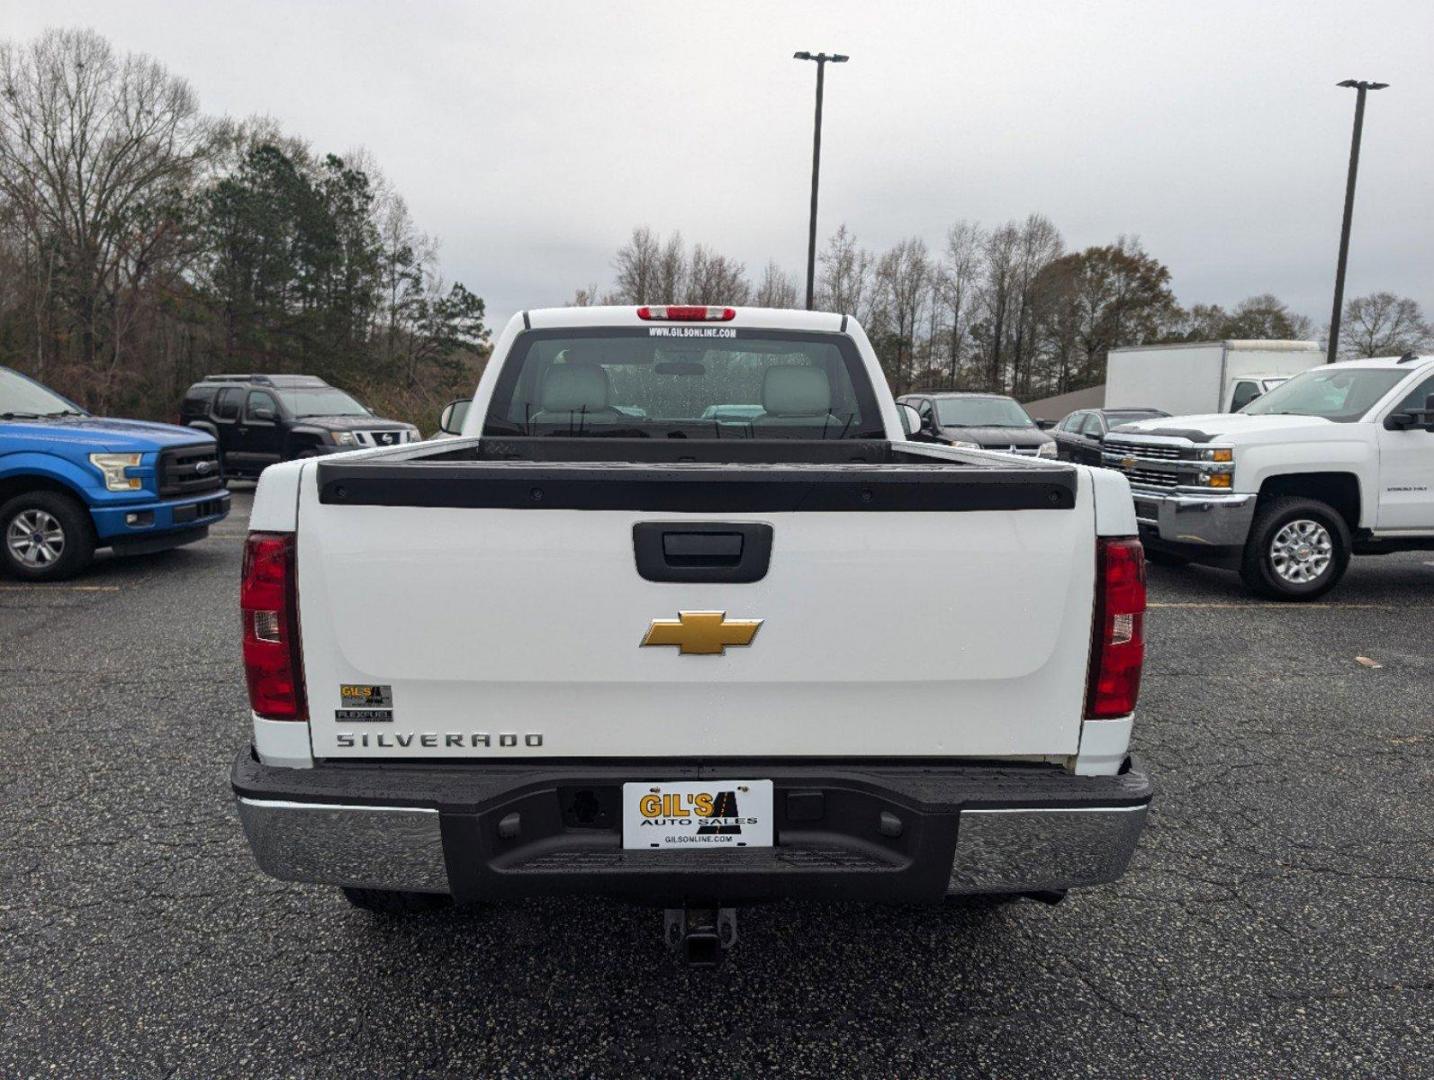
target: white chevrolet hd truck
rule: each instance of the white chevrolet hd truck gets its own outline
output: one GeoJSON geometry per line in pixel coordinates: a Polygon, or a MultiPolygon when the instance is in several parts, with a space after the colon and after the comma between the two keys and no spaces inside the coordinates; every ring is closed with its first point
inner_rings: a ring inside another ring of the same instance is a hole
{"type": "Polygon", "coordinates": [[[843,315],[751,309],[657,306],[526,311],[501,334],[457,439],[278,464],[264,471],[254,502],[240,592],[254,738],[231,769],[240,816],[260,868],[279,879],[340,885],[352,903],[377,912],[545,895],[610,895],[664,908],[666,940],[691,963],[713,963],[734,939],[737,907],[782,896],[924,903],[971,892],[1056,899],[1069,888],[1112,881],[1123,873],[1144,824],[1152,787],[1127,754],[1143,655],[1144,566],[1127,481],[1112,471],[913,442],[862,328],[843,315]]]}
{"type": "Polygon", "coordinates": [[[1198,562],[1238,569],[1251,591],[1280,600],[1312,600],[1334,587],[1346,571],[1351,555],[1434,549],[1434,356],[1405,355],[1401,357],[1350,361],[1317,367],[1297,375],[1246,405],[1240,413],[1163,418],[1125,425],[1110,432],[1102,446],[1104,465],[1122,472],[1130,480],[1141,537],[1153,559],[1198,562]]]}

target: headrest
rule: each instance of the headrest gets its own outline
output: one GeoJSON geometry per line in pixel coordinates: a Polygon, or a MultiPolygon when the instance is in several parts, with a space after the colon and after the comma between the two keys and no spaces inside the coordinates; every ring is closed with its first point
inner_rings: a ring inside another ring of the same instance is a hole
{"type": "Polygon", "coordinates": [[[781,416],[802,416],[825,415],[831,410],[831,395],[829,382],[825,369],[809,366],[786,365],[767,368],[763,379],[762,402],[766,414],[781,416]]]}
{"type": "Polygon", "coordinates": [[[546,412],[593,412],[607,409],[609,404],[609,386],[607,374],[603,368],[594,364],[579,363],[550,366],[544,373],[540,397],[540,410],[546,412]]]}

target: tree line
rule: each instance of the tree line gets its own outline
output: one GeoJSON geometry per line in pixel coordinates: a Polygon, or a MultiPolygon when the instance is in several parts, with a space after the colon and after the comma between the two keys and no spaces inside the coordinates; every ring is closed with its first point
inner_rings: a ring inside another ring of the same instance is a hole
{"type": "Polygon", "coordinates": [[[460,283],[445,283],[438,266],[436,241],[418,229],[403,200],[368,157],[321,154],[266,120],[233,121],[205,116],[190,86],[148,56],[120,55],[93,30],[54,30],[29,43],[0,43],[0,362],[32,375],[95,411],[172,418],[184,388],[205,374],[222,370],[312,373],[344,385],[392,416],[430,419],[445,400],[471,390],[489,338],[483,301],[460,283]]]}
{"type": "MultiPolygon", "coordinates": [[[[921,237],[911,237],[878,254],[862,246],[844,223],[827,240],[817,259],[815,307],[854,315],[865,327],[895,393],[924,388],[996,391],[1030,400],[1102,383],[1108,350],[1128,345],[1228,339],[1302,339],[1316,336],[1315,324],[1270,293],[1251,296],[1229,309],[1216,304],[1181,305],[1172,292],[1170,270],[1132,237],[1119,237],[1112,243],[1069,252],[1058,228],[1042,214],[988,228],[966,220],[952,224],[934,250],[921,237]]],[[[743,264],[700,243],[688,248],[679,232],[664,238],[646,226],[637,226],[613,258],[614,281],[607,290],[594,283],[575,292],[570,304],[693,303],[796,307],[801,303],[796,278],[770,260],[753,284],[743,264]]],[[[1384,291],[1347,302],[1341,333],[1341,354],[1347,357],[1399,354],[1411,349],[1434,348],[1434,332],[1415,301],[1384,291]]]]}
{"type": "MultiPolygon", "coordinates": [[[[119,54],[93,30],[53,30],[30,42],[0,43],[0,363],[31,374],[95,411],[168,419],[189,383],[215,370],[307,372],[346,386],[385,414],[430,423],[445,400],[470,392],[489,348],[483,299],[440,273],[437,240],[419,230],[401,196],[367,154],[323,154],[268,120],[207,117],[189,85],[148,56],[119,54]]],[[[1108,349],[1131,344],[1233,337],[1311,337],[1315,326],[1269,293],[1250,297],[1229,310],[1208,303],[1182,308],[1171,291],[1169,269],[1130,237],[1072,252],[1050,219],[1035,213],[994,227],[959,220],[933,245],[913,236],[880,253],[863,247],[845,224],[827,239],[818,263],[817,306],[861,319],[897,392],[920,386],[1000,390],[1031,398],[1101,382],[1108,349]]],[[[757,273],[713,247],[639,226],[615,254],[613,283],[578,289],[572,303],[725,303],[794,308],[801,302],[797,279],[771,259],[757,273]]],[[[1340,349],[1351,357],[1434,347],[1434,333],[1415,300],[1383,291],[1348,302],[1340,349]]]]}

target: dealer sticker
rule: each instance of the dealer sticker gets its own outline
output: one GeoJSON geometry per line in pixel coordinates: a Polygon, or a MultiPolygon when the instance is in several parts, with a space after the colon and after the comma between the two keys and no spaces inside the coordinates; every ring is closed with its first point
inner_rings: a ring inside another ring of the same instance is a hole
{"type": "Polygon", "coordinates": [[[359,708],[368,707],[391,708],[393,703],[392,686],[382,684],[341,684],[339,688],[341,703],[345,708],[359,708]]]}
{"type": "Polygon", "coordinates": [[[623,845],[625,849],[705,849],[773,846],[773,783],[769,780],[738,780],[670,783],[624,783],[623,788],[623,845]]]}

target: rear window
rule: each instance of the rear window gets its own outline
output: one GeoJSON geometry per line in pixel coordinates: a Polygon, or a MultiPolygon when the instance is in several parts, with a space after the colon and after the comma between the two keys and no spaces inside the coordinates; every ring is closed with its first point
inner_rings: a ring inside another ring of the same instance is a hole
{"type": "Polygon", "coordinates": [[[216,394],[218,388],[212,387],[194,386],[186,394],[182,403],[181,410],[185,413],[202,414],[208,412],[209,406],[216,394]]]}
{"type": "Polygon", "coordinates": [[[496,385],[484,434],[680,438],[844,439],[884,437],[874,394],[854,344],[844,335],[719,327],[668,326],[527,332],[518,338],[496,385]]]}
{"type": "Polygon", "coordinates": [[[219,419],[230,420],[237,418],[239,412],[240,402],[244,392],[241,388],[233,387],[223,388],[219,395],[214,415],[219,419]]]}

